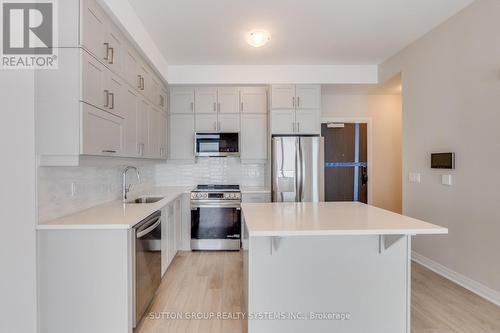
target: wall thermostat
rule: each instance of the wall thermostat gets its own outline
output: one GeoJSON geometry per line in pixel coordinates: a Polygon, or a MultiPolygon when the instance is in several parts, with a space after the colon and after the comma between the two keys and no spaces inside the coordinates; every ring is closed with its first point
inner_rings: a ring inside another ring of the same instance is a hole
{"type": "Polygon", "coordinates": [[[455,169],[455,153],[450,152],[448,153],[432,153],[431,156],[431,168],[436,169],[455,169]]]}

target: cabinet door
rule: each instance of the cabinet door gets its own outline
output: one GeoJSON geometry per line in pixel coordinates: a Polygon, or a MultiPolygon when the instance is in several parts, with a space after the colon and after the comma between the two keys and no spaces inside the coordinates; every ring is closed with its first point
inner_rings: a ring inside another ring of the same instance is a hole
{"type": "Polygon", "coordinates": [[[113,115],[109,113],[84,103],[81,103],[82,111],[81,154],[86,155],[120,156],[123,152],[124,119],[113,115]]]}
{"type": "Polygon", "coordinates": [[[175,114],[190,114],[194,112],[194,89],[190,88],[172,88],[170,95],[170,101],[171,105],[170,109],[170,113],[175,114]]]}
{"type": "Polygon", "coordinates": [[[108,93],[106,88],[107,78],[107,68],[85,51],[82,51],[82,95],[81,100],[96,107],[103,109],[109,107],[108,100],[109,102],[108,93]]]}
{"type": "Polygon", "coordinates": [[[230,87],[228,88],[218,88],[218,109],[219,113],[240,113],[239,88],[234,88],[230,87]]]}
{"type": "Polygon", "coordinates": [[[81,45],[101,61],[105,61],[108,51],[106,44],[105,46],[108,27],[107,26],[108,20],[101,7],[97,4],[95,0],[87,0],[82,1],[81,8],[82,12],[81,16],[80,39],[81,45]]]}
{"type": "Polygon", "coordinates": [[[169,255],[168,262],[170,266],[170,264],[174,258],[177,252],[176,249],[175,238],[176,240],[175,233],[175,227],[174,208],[174,204],[170,204],[168,209],[169,213],[168,218],[168,253],[169,255]]]}
{"type": "Polygon", "coordinates": [[[160,93],[160,84],[158,79],[153,75],[151,75],[150,83],[151,85],[151,92],[150,90],[151,100],[154,106],[160,107],[161,102],[160,93]]]}
{"type": "Polygon", "coordinates": [[[161,158],[161,142],[160,144],[161,138],[161,126],[162,116],[160,111],[151,105],[149,109],[148,126],[148,130],[149,128],[148,135],[149,135],[148,142],[149,143],[148,148],[148,156],[152,158],[161,158]]]}
{"type": "Polygon", "coordinates": [[[106,98],[107,100],[105,104],[106,105],[105,110],[123,118],[125,117],[124,110],[125,105],[124,100],[124,94],[126,90],[126,87],[123,81],[118,76],[107,70],[108,77],[106,87],[106,98]]]}
{"type": "Polygon", "coordinates": [[[196,132],[216,132],[218,129],[218,122],[217,115],[215,114],[196,114],[195,121],[196,127],[195,125],[196,132]]]}
{"type": "Polygon", "coordinates": [[[195,113],[217,113],[217,88],[195,88],[195,113]]]}
{"type": "Polygon", "coordinates": [[[271,89],[271,109],[291,109],[295,108],[295,85],[273,85],[271,89]]]}
{"type": "Polygon", "coordinates": [[[132,47],[129,46],[126,51],[124,55],[125,59],[124,60],[124,68],[125,78],[128,84],[129,84],[137,90],[140,90],[141,86],[140,77],[139,78],[140,73],[139,56],[133,51],[132,47]]]}
{"type": "Polygon", "coordinates": [[[111,70],[120,75],[123,76],[123,72],[125,57],[124,51],[126,50],[125,42],[124,38],[116,27],[110,22],[106,40],[110,47],[107,46],[107,60],[105,60],[107,65],[111,70]]]}
{"type": "Polygon", "coordinates": [[[128,157],[139,157],[140,149],[138,139],[138,123],[140,114],[139,103],[139,97],[137,93],[132,89],[126,89],[124,96],[124,109],[125,121],[124,150],[124,155],[128,157]]]}
{"type": "Polygon", "coordinates": [[[161,112],[160,135],[160,156],[163,160],[167,158],[167,137],[168,119],[167,115],[165,113],[161,112]]]}
{"type": "Polygon", "coordinates": [[[142,97],[140,97],[139,106],[139,110],[137,126],[138,148],[139,152],[139,156],[144,157],[148,154],[149,148],[149,120],[148,122],[149,116],[150,104],[142,97]]]}
{"type": "Polygon", "coordinates": [[[296,115],[296,132],[300,134],[320,134],[320,110],[297,110],[296,115]]]}
{"type": "Polygon", "coordinates": [[[168,205],[161,210],[161,271],[163,276],[167,270],[169,263],[168,264],[169,255],[168,251],[169,247],[168,240],[169,242],[168,233],[168,227],[169,223],[168,216],[169,215],[168,210],[168,205]]]}
{"type": "Polygon", "coordinates": [[[267,114],[242,114],[241,119],[241,159],[254,160],[264,160],[268,158],[268,140],[267,114]]]}
{"type": "Polygon", "coordinates": [[[267,113],[267,88],[261,87],[249,87],[240,89],[241,107],[241,112],[246,113],[267,113]]]}
{"type": "Polygon", "coordinates": [[[217,128],[219,132],[228,133],[235,132],[239,132],[240,130],[240,114],[219,114],[217,128]]]}
{"type": "Polygon", "coordinates": [[[271,110],[271,130],[272,134],[295,134],[295,110],[291,109],[292,110],[271,110]]]}
{"type": "Polygon", "coordinates": [[[163,112],[168,112],[168,94],[166,90],[162,88],[160,88],[160,107],[163,112]]]}
{"type": "Polygon", "coordinates": [[[297,109],[320,109],[321,105],[321,85],[296,85],[296,105],[297,109]]]}
{"type": "Polygon", "coordinates": [[[176,246],[175,247],[176,251],[178,251],[182,249],[182,206],[181,199],[177,199],[174,204],[174,209],[175,231],[175,238],[176,236],[175,242],[176,246]]]}
{"type": "Polygon", "coordinates": [[[170,159],[186,160],[194,158],[194,115],[176,114],[172,114],[170,117],[169,137],[170,153],[169,155],[170,159]]]}

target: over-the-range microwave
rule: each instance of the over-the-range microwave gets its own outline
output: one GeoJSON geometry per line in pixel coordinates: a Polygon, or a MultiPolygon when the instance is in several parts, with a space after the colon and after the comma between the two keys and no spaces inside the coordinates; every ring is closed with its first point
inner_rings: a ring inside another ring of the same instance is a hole
{"type": "Polygon", "coordinates": [[[195,156],[200,157],[219,157],[236,156],[240,156],[239,147],[239,133],[195,133],[195,156]]]}

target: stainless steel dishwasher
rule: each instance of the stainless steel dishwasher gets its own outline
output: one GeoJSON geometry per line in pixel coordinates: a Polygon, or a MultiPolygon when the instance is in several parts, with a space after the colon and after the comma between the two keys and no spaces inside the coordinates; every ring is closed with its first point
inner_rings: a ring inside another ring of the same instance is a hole
{"type": "Polygon", "coordinates": [[[149,216],[134,227],[134,241],[135,254],[133,262],[134,274],[134,328],[137,326],[151,302],[160,284],[161,280],[161,212],[157,211],[149,216]]]}

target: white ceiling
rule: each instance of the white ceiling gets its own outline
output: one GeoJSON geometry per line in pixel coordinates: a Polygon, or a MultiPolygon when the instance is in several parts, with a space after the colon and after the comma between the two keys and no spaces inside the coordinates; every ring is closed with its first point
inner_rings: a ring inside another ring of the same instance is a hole
{"type": "Polygon", "coordinates": [[[170,65],[354,65],[379,64],[474,1],[472,0],[245,0],[129,0],[138,15],[170,65]],[[268,29],[272,35],[271,43],[262,48],[253,48],[245,43],[245,32],[255,28],[268,29]]]}

